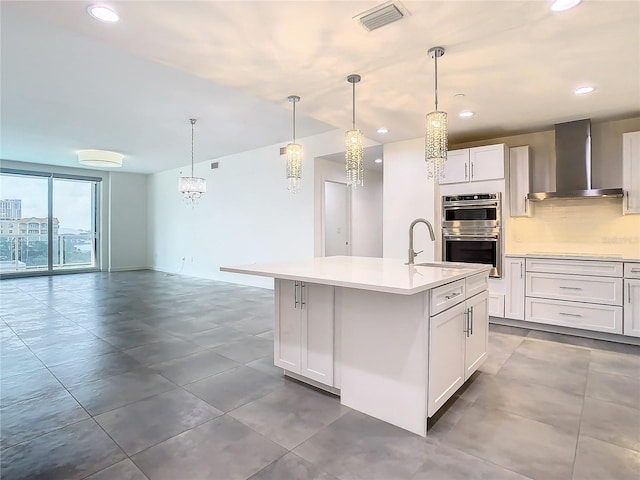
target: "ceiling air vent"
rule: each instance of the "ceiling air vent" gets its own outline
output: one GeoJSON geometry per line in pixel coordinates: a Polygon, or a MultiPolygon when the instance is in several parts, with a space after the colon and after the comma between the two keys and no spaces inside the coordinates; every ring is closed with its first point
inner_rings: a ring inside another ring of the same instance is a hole
{"type": "Polygon", "coordinates": [[[354,17],[366,30],[371,31],[392,23],[405,17],[409,12],[398,2],[387,2],[383,4],[366,11],[354,17]]]}

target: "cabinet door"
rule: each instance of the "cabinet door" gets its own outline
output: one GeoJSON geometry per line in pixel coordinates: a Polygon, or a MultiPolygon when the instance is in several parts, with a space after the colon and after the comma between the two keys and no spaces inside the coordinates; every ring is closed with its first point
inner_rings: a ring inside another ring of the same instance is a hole
{"type": "Polygon", "coordinates": [[[625,279],[625,297],[623,318],[624,318],[623,334],[630,336],[640,337],[640,280],[630,279],[625,279]]]}
{"type": "Polygon", "coordinates": [[[505,148],[504,144],[470,148],[469,156],[470,160],[470,181],[479,181],[499,179],[504,179],[505,148]]]}
{"type": "Polygon", "coordinates": [[[465,367],[464,361],[465,349],[465,335],[463,331],[466,323],[466,308],[464,302],[430,318],[429,337],[428,416],[432,416],[455,392],[464,383],[465,367]]]}
{"type": "Polygon", "coordinates": [[[623,200],[623,209],[625,214],[640,214],[640,132],[623,133],[623,188],[625,197],[623,200]]]}
{"type": "Polygon", "coordinates": [[[444,177],[439,180],[439,184],[447,184],[468,182],[469,178],[469,149],[462,149],[447,152],[447,159],[444,165],[444,177]]]}
{"type": "Polygon", "coordinates": [[[302,345],[301,374],[309,378],[330,386],[334,385],[334,286],[301,283],[303,303],[302,307],[303,317],[301,337],[302,345]]]}
{"type": "Polygon", "coordinates": [[[529,209],[529,202],[526,195],[530,192],[530,169],[529,146],[522,146],[520,147],[514,147],[509,149],[509,204],[511,217],[517,217],[530,216],[529,209]]]}
{"type": "Polygon", "coordinates": [[[470,325],[466,329],[465,362],[465,381],[469,378],[487,358],[488,332],[488,290],[467,300],[467,320],[470,325]]]}
{"type": "Polygon", "coordinates": [[[299,294],[300,296],[300,282],[276,279],[275,286],[276,310],[275,314],[274,337],[274,364],[289,371],[300,374],[301,372],[301,314],[299,294]]]}
{"type": "Polygon", "coordinates": [[[505,266],[507,285],[507,291],[505,305],[505,318],[520,320],[524,320],[525,302],[525,258],[505,258],[505,266]]]}

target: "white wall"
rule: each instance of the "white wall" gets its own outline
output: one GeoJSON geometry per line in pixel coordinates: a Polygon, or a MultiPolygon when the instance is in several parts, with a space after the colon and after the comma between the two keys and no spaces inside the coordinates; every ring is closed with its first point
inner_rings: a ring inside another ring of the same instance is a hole
{"type": "MultiPolygon", "coordinates": [[[[412,221],[417,218],[424,218],[433,224],[437,236],[437,227],[434,208],[435,188],[433,179],[427,179],[427,169],[424,157],[424,138],[409,140],[384,145],[383,214],[384,219],[383,238],[383,257],[388,258],[397,258],[406,259],[409,241],[408,230],[412,221]]],[[[433,260],[437,243],[431,241],[426,226],[419,223],[414,230],[414,251],[425,250],[415,261],[426,261],[433,260]]]]}
{"type": "MultiPolygon", "coordinates": [[[[351,205],[352,211],[351,234],[351,256],[364,256],[381,257],[383,253],[383,205],[382,201],[383,193],[383,175],[379,172],[367,170],[364,175],[364,186],[351,190],[351,205]]],[[[324,224],[322,219],[324,200],[324,182],[329,181],[346,183],[346,177],[345,164],[320,158],[315,158],[315,169],[315,256],[323,256],[324,224]]]]}
{"type": "Polygon", "coordinates": [[[109,185],[110,191],[109,214],[109,221],[110,225],[108,242],[111,253],[109,271],[116,271],[147,268],[149,263],[147,257],[147,191],[148,175],[111,172],[109,185]]]}
{"type": "Polygon", "coordinates": [[[149,249],[151,265],[158,270],[231,282],[273,288],[273,279],[219,272],[220,266],[307,258],[314,256],[314,158],[343,150],[343,131],[336,131],[298,140],[304,150],[301,191],[294,196],[287,190],[285,157],[279,156],[279,144],[216,159],[220,168],[211,171],[209,161],[195,164],[195,175],[207,178],[207,193],[193,209],[182,201],[177,189],[180,168],[151,175],[149,181],[149,249]]]}

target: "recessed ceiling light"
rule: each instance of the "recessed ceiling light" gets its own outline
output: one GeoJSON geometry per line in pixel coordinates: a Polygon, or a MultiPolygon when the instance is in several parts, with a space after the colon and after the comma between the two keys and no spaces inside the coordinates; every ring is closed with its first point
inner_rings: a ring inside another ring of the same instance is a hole
{"type": "Polygon", "coordinates": [[[578,88],[574,91],[575,96],[576,95],[583,95],[588,94],[594,91],[594,87],[586,86],[578,88]]]}
{"type": "Polygon", "coordinates": [[[572,8],[576,6],[580,3],[581,3],[581,0],[555,0],[552,5],[551,8],[552,11],[564,11],[572,8]]]}
{"type": "Polygon", "coordinates": [[[389,132],[388,128],[382,127],[377,130],[377,133],[381,134],[385,134],[389,132]]]}
{"type": "Polygon", "coordinates": [[[468,118],[473,116],[474,114],[474,112],[470,111],[464,111],[459,113],[459,116],[463,118],[468,118]]]}
{"type": "Polygon", "coordinates": [[[382,163],[383,160],[381,158],[377,158],[373,161],[378,164],[382,163]]]}
{"type": "Polygon", "coordinates": [[[109,8],[105,6],[101,5],[93,5],[89,6],[87,10],[90,15],[99,20],[110,23],[118,22],[119,17],[116,12],[109,8]]]}

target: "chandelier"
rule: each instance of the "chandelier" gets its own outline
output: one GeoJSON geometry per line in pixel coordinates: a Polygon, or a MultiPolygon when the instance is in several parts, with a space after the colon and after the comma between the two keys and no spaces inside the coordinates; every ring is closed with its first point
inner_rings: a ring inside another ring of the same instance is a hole
{"type": "Polygon", "coordinates": [[[352,122],[352,130],[345,132],[345,154],[347,178],[347,184],[355,188],[363,185],[364,178],[363,155],[363,143],[362,132],[356,129],[355,122],[355,84],[361,81],[361,76],[357,74],[352,74],[347,77],[347,81],[352,84],[352,105],[353,109],[352,122]]]}
{"type": "Polygon", "coordinates": [[[295,115],[296,103],[300,101],[300,96],[292,95],[287,98],[293,105],[293,141],[287,145],[286,150],[288,190],[295,195],[299,190],[299,180],[301,179],[302,157],[302,146],[295,142],[296,133],[295,126],[295,115]]]}
{"type": "Polygon", "coordinates": [[[192,118],[190,119],[191,125],[191,177],[180,177],[178,185],[179,191],[182,195],[185,201],[194,205],[206,192],[206,179],[194,176],[194,126],[197,120],[192,118]]]}
{"type": "Polygon", "coordinates": [[[445,54],[445,50],[441,47],[433,47],[428,50],[428,55],[435,60],[435,111],[426,114],[425,160],[427,164],[428,178],[442,178],[444,175],[444,163],[447,159],[448,139],[447,112],[438,111],[438,94],[437,71],[437,59],[445,54]]]}

